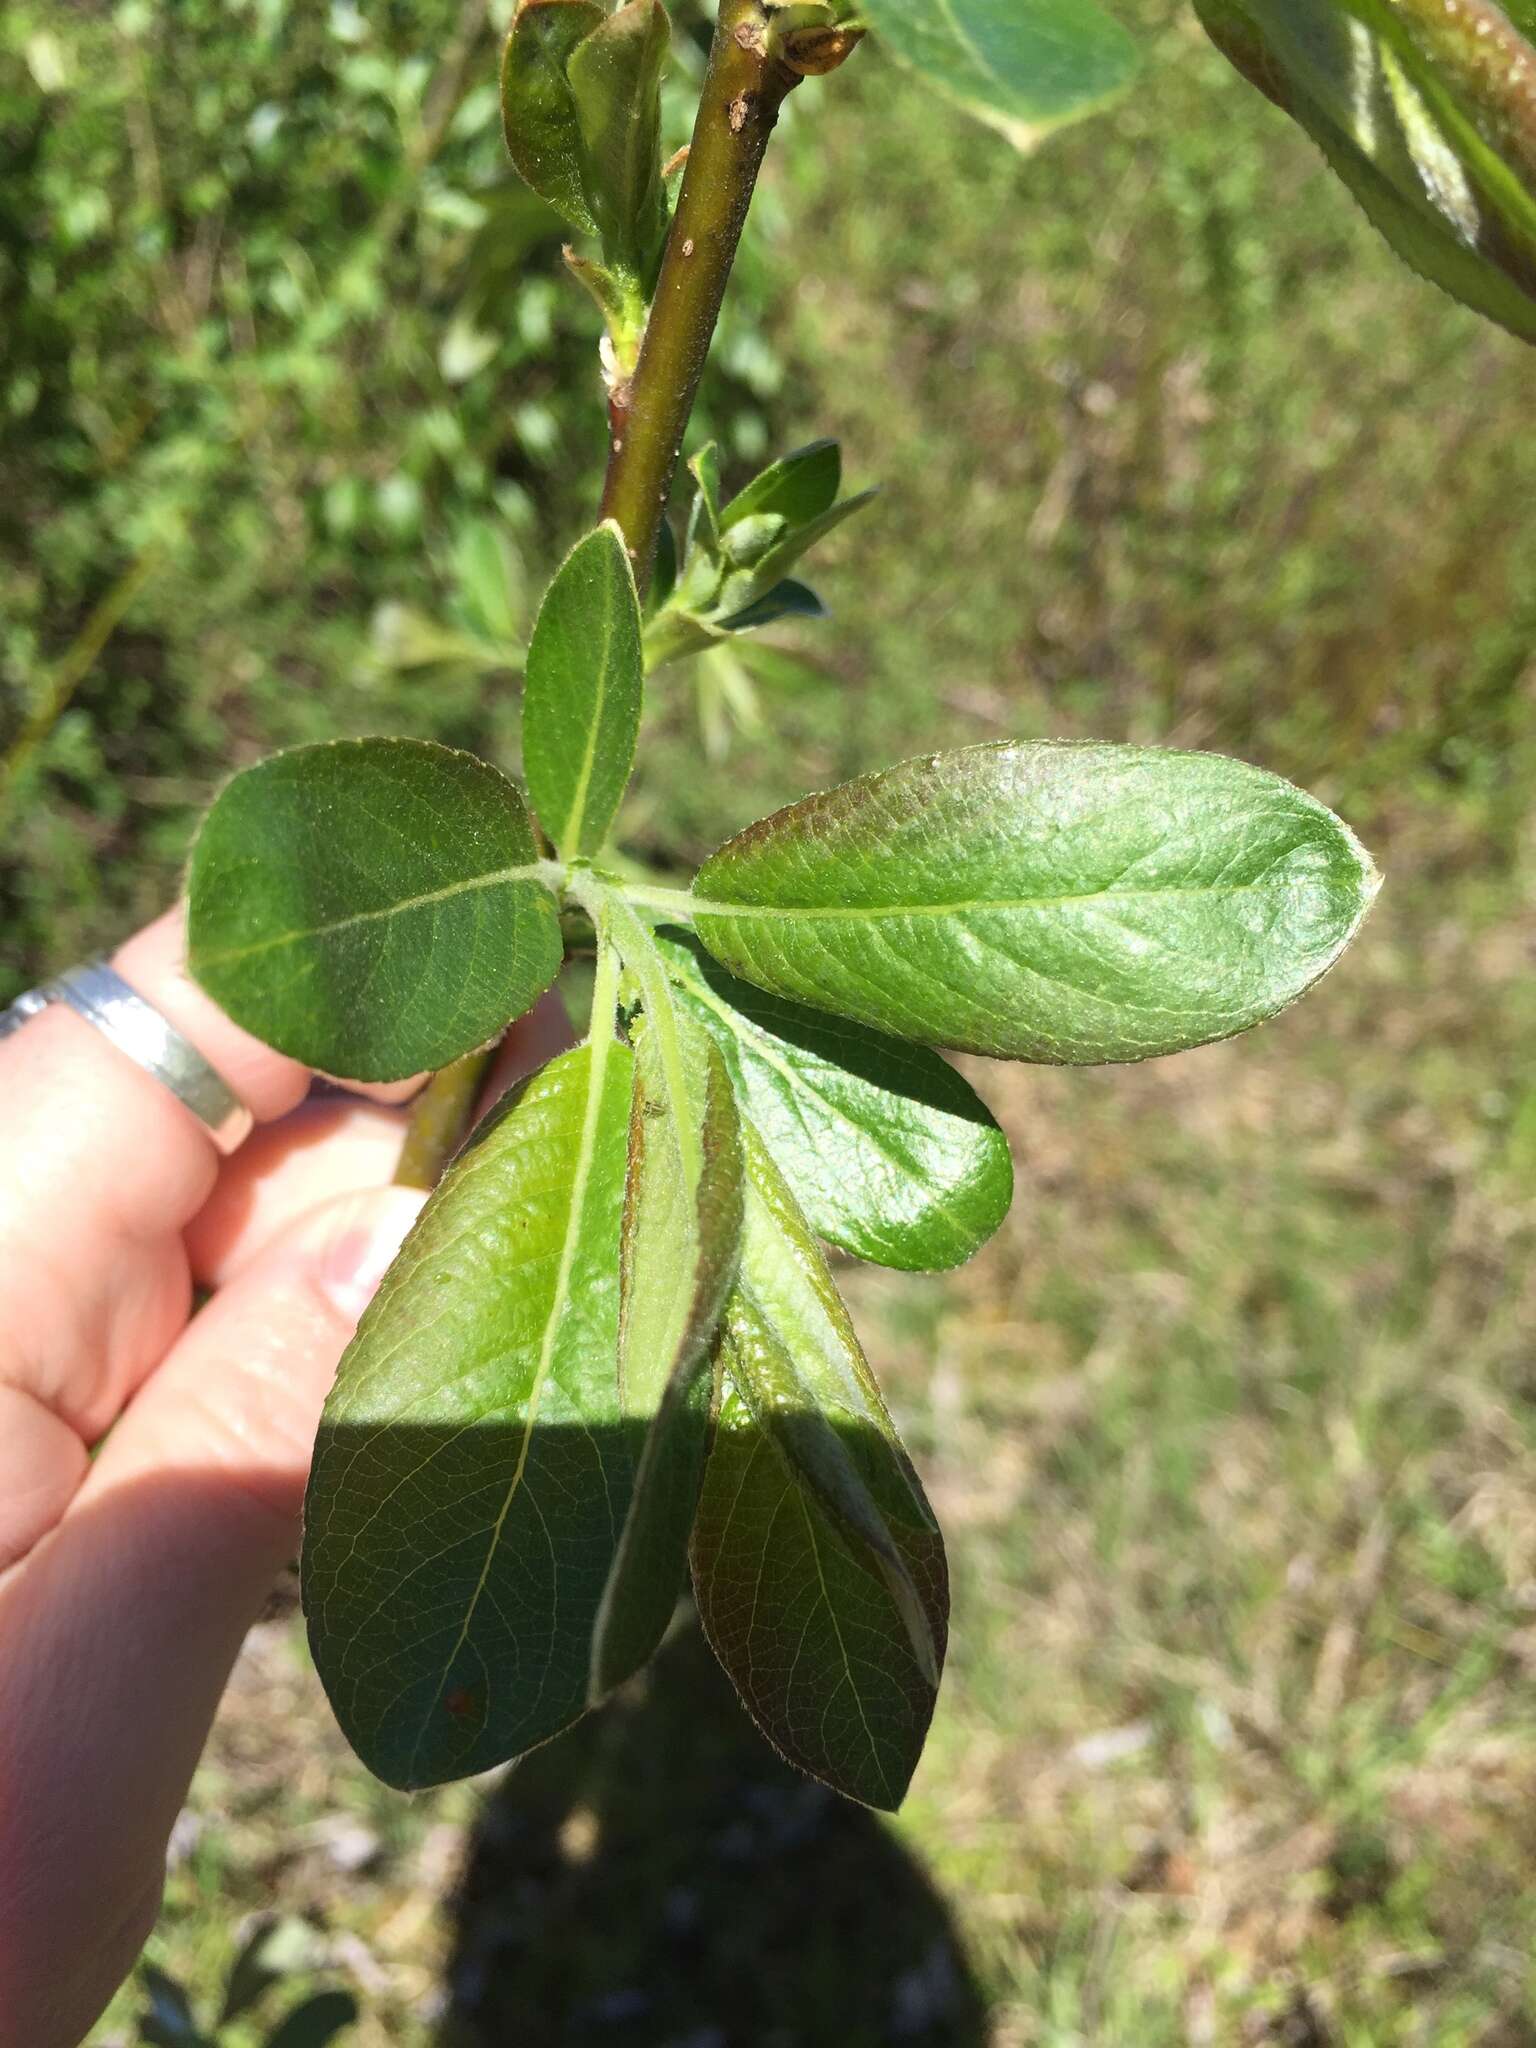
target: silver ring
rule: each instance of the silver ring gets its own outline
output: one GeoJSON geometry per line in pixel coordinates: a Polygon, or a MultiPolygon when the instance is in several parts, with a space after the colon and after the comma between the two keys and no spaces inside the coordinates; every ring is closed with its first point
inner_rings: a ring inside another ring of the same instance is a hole
{"type": "Polygon", "coordinates": [[[102,959],[72,969],[18,998],[0,1018],[0,1040],[10,1035],[31,1017],[54,1003],[63,1003],[90,1024],[138,1066],[162,1084],[202,1122],[222,1154],[233,1153],[253,1130],[254,1117],[218,1072],[177,1028],[102,959]]]}

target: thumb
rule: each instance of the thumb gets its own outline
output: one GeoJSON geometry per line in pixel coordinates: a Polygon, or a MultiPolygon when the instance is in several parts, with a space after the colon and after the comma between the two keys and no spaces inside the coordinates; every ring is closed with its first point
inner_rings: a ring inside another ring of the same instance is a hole
{"type": "Polygon", "coordinates": [[[235,1654],[296,1542],[302,1495],[319,1413],[343,1348],[425,1197],[390,1188],[348,1196],[302,1217],[197,1316],[110,1435],[64,1519],[0,1585],[0,2014],[0,2040],[44,2048],[81,2039],[134,1959],[158,1912],[166,1845],[235,1654]],[[58,1967],[61,1941],[74,1949],[71,1968],[58,1967]]]}

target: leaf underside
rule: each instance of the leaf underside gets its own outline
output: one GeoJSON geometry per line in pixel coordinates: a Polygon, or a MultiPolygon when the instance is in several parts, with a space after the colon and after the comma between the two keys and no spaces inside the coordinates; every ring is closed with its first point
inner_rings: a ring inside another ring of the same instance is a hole
{"type": "Polygon", "coordinates": [[[646,1027],[638,1040],[621,1257],[621,1322],[618,1353],[621,1410],[645,1435],[620,1544],[594,1633],[591,1691],[598,1698],[641,1668],[658,1647],[687,1583],[688,1548],[716,1405],[711,1349],[727,1291],[734,1277],[742,1217],[742,1167],[739,1123],[731,1083],[719,1055],[701,1036],[690,1048],[689,1086],[683,1103],[676,1102],[655,1031],[646,1027]],[[693,1126],[697,1159],[691,1163],[680,1126],[685,1117],[693,1126]]]}
{"type": "Polygon", "coordinates": [[[1536,32],[1528,0],[1502,8],[1491,0],[1196,0],[1196,9],[1211,38],[1235,66],[1306,129],[1376,227],[1410,268],[1527,341],[1536,341],[1536,32]]]}
{"type": "Polygon", "coordinates": [[[1123,90],[1138,67],[1135,46],[1119,25],[1089,0],[870,0],[860,11],[892,54],[934,89],[998,131],[1021,150],[1031,149],[1054,129],[1096,111],[1123,90]]]}

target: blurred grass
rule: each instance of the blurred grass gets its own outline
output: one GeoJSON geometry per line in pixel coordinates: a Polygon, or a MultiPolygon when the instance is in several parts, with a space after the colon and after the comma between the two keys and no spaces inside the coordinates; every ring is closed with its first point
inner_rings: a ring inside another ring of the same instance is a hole
{"type": "MultiPolygon", "coordinates": [[[[976,1072],[1017,1145],[1021,1200],[995,1246],[958,1279],[849,1274],[858,1314],[948,1529],[956,1576],[955,1646],[930,1752],[895,1832],[959,1919],[998,2048],[1265,2042],[1500,2048],[1536,2041],[1536,1382],[1536,1119],[1532,787],[1536,760],[1536,468],[1530,357],[1398,270],[1299,138],[1220,67],[1173,4],[1136,0],[1150,74],[1134,102],[1023,163],[925,104],[874,52],[795,99],[707,406],[736,460],[824,431],[843,437],[849,477],[886,490],[826,551],[831,624],[803,641],[834,681],[769,704],[768,731],[701,776],[690,690],[664,685],[630,822],[636,844],[680,862],[773,802],[930,744],[1056,732],[1230,749],[1295,776],[1349,814],[1389,876],[1365,941],[1307,1005],[1254,1038],[1144,1070],[976,1072]]],[[[10,422],[0,448],[1,664],[14,734],[89,616],[147,544],[171,550],[17,784],[4,849],[5,971],[15,986],[104,938],[171,889],[192,815],[223,770],[277,742],[333,730],[410,729],[506,750],[516,705],[449,672],[416,678],[379,666],[367,622],[386,599],[440,611],[458,521],[501,517],[539,575],[590,501],[598,438],[588,319],[502,170],[476,84],[429,174],[408,172],[414,47],[452,28],[456,7],[180,11],[12,8],[0,30],[0,128],[14,174],[0,207],[10,422]],[[67,85],[39,85],[38,34],[63,47],[67,85]],[[354,268],[345,304],[316,283],[354,268]]],[[[207,1997],[251,1912],[308,1912],[364,2004],[366,2048],[438,2038],[450,1936],[441,1909],[480,1790],[403,1803],[350,1765],[284,1621],[255,1638],[196,1793],[154,1955],[207,1997]]],[[[601,2024],[552,2011],[524,2039],[664,2042],[659,2021],[615,2005],[601,2024]]],[[[748,1980],[721,2040],[821,2040],[810,2012],[758,2032],[748,1980]]],[[[600,1976],[607,1936],[586,1921],[561,1931],[600,1976]]],[[[625,1849],[635,1898],[662,1881],[640,1838],[625,1849]]],[[[549,1860],[522,1878],[529,1911],[562,1895],[549,1860]]],[[[592,1854],[579,1804],[549,1858],[592,1854]]],[[[98,2036],[123,2038],[131,1995],[98,2036]]]]}

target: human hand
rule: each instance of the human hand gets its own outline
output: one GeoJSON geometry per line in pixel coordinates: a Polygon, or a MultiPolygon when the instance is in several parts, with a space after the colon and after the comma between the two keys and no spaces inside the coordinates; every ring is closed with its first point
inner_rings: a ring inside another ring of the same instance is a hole
{"type": "MultiPolygon", "coordinates": [[[[257,1118],[256,1133],[228,1160],[181,1101],[69,1009],[54,1004],[0,1047],[0,1623],[0,2048],[74,2048],[142,1948],[159,1909],[166,1845],[236,1652],[298,1540],[301,1500],[321,1405],[346,1341],[425,1197],[391,1185],[410,1085],[310,1101],[311,1074],[243,1033],[184,977],[181,914],[171,912],[118,951],[116,969],[203,1053],[257,1118]],[[189,1321],[194,1287],[214,1292],[189,1321]]],[[[547,1001],[510,1034],[501,1085],[567,1042],[560,1011],[547,1001]]]]}

